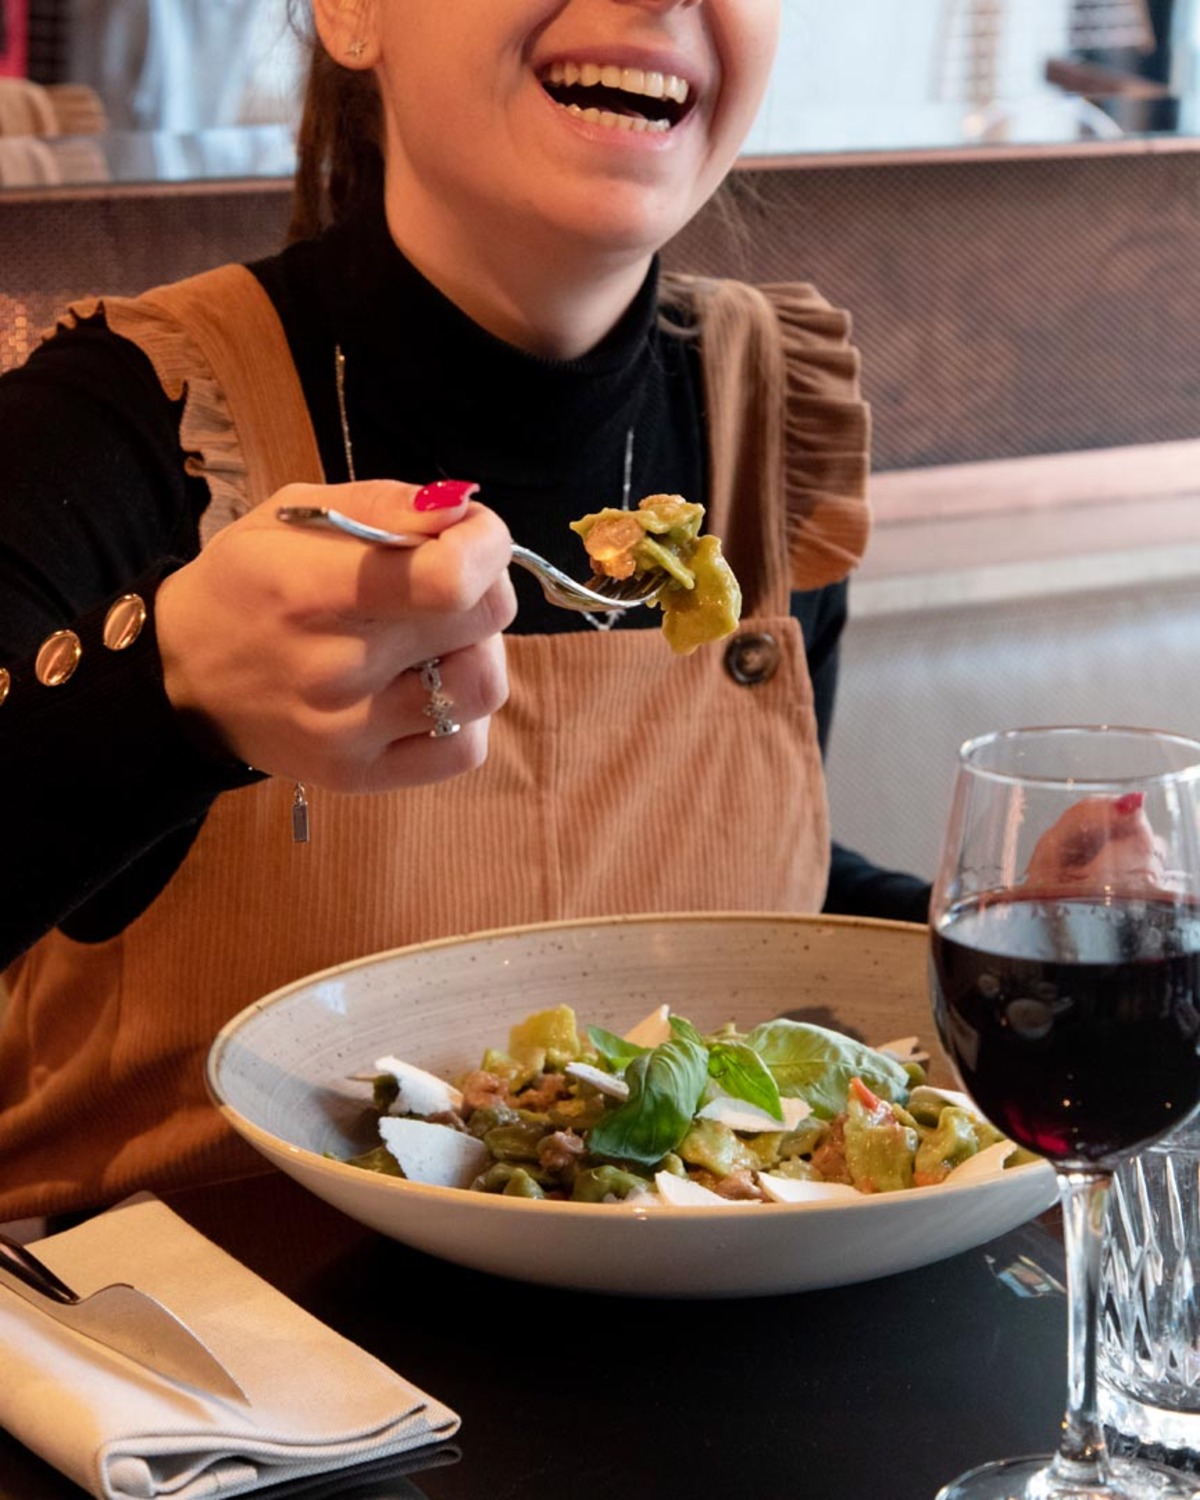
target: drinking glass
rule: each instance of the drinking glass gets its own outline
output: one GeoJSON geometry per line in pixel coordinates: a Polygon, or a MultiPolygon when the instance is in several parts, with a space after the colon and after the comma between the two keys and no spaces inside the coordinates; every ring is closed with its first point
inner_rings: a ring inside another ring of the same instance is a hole
{"type": "Polygon", "coordinates": [[[1200,1220],[1200,1117],[1195,1115],[1183,1127],[1121,1165],[1114,1176],[1108,1204],[1101,1274],[1100,1332],[1097,1358],[1098,1408],[1107,1432],[1116,1431],[1121,1451],[1150,1451],[1200,1476],[1200,1220]]]}
{"type": "Polygon", "coordinates": [[[931,984],[936,1024],[944,1048],[978,1109],[1008,1138],[1049,1160],[1056,1171],[1063,1214],[1068,1286],[1068,1392],[1059,1445],[1054,1454],[1001,1459],[972,1470],[941,1489],[939,1500],[1196,1500],[1198,1481],[1164,1466],[1109,1455],[1096,1409],[1097,1306],[1104,1208],[1111,1176],[1120,1162],[1180,1124],[1200,1102],[1200,743],[1166,732],[1107,726],[1053,726],[997,732],[970,741],[961,748],[944,848],[931,906],[931,984]]]}

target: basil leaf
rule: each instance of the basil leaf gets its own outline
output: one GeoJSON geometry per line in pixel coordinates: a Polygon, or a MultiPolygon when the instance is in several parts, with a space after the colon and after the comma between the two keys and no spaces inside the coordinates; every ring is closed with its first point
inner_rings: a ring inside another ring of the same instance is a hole
{"type": "Polygon", "coordinates": [[[850,1079],[856,1076],[882,1098],[901,1101],[907,1096],[909,1085],[908,1073],[900,1063],[851,1038],[815,1025],[780,1019],[756,1027],[744,1039],[770,1070],[782,1096],[803,1098],[818,1117],[828,1119],[845,1110],[850,1079]]]}
{"type": "Polygon", "coordinates": [[[687,1018],[672,1013],[668,1014],[668,1024],[674,1034],[699,1046],[706,1046],[704,1039],[692,1023],[687,1018]]]}
{"type": "Polygon", "coordinates": [[[774,1076],[761,1057],[744,1042],[716,1042],[710,1050],[708,1072],[726,1094],[754,1105],[782,1123],[784,1118],[779,1087],[774,1076]]]}
{"type": "Polygon", "coordinates": [[[588,1025],[587,1030],[589,1040],[605,1062],[616,1072],[622,1071],[634,1058],[646,1054],[650,1049],[627,1041],[623,1038],[598,1026],[588,1025]]]}
{"type": "Polygon", "coordinates": [[[762,1059],[742,1041],[715,1040],[708,1044],[688,1019],[671,1014],[668,1021],[675,1034],[707,1048],[709,1053],[708,1072],[726,1094],[757,1106],[782,1123],[783,1113],[777,1084],[762,1059]]]}
{"type": "Polygon", "coordinates": [[[626,1068],[625,1080],[631,1090],[629,1100],[608,1112],[588,1133],[588,1150],[596,1155],[653,1166],[681,1143],[691,1124],[707,1081],[708,1050],[686,1038],[676,1037],[633,1059],[626,1068]]]}

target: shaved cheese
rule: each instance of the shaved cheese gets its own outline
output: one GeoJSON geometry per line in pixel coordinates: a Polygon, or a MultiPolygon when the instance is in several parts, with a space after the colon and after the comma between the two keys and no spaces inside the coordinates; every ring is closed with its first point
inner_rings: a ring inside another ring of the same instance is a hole
{"type": "Polygon", "coordinates": [[[948,1105],[962,1109],[977,1117],[978,1113],[974,1104],[966,1094],[952,1089],[946,1089],[939,1086],[922,1085],[922,1097],[931,1092],[948,1105]]]}
{"type": "Polygon", "coordinates": [[[475,1137],[446,1126],[403,1117],[384,1117],[379,1120],[379,1131],[384,1144],[396,1159],[405,1175],[411,1181],[447,1187],[466,1188],[486,1167],[489,1157],[486,1147],[475,1137]]]}
{"type": "Polygon", "coordinates": [[[910,1062],[923,1063],[929,1061],[929,1052],[921,1048],[918,1036],[910,1036],[881,1043],[874,1050],[886,1054],[903,1064],[910,1062]]]}
{"type": "Polygon", "coordinates": [[[944,1183],[962,1184],[996,1176],[1004,1169],[1004,1164],[1017,1148],[1010,1140],[1002,1140],[983,1149],[954,1167],[945,1179],[944,1183]]]}
{"type": "Polygon", "coordinates": [[[589,1083],[601,1093],[623,1102],[629,1098],[629,1087],[623,1080],[592,1065],[579,1062],[568,1063],[564,1070],[567,1075],[589,1083]]]}
{"type": "Polygon", "coordinates": [[[698,1112],[698,1117],[716,1121],[735,1131],[746,1133],[790,1131],[811,1114],[811,1107],[804,1100],[786,1097],[781,1098],[784,1120],[778,1121],[766,1111],[748,1102],[722,1094],[703,1106],[698,1112]]]}
{"type": "Polygon", "coordinates": [[[674,1206],[716,1206],[735,1207],[756,1201],[728,1199],[689,1179],[663,1171],[656,1174],[655,1183],[661,1197],[665,1202],[674,1206]]]}
{"type": "Polygon", "coordinates": [[[783,1177],[775,1174],[763,1172],[757,1174],[758,1184],[774,1203],[812,1203],[836,1201],[858,1201],[864,1196],[854,1187],[844,1184],[783,1177]]]}
{"type": "Polygon", "coordinates": [[[425,1117],[445,1112],[462,1110],[463,1097],[460,1091],[435,1075],[392,1056],[385,1056],[375,1062],[377,1072],[395,1078],[399,1091],[396,1099],[388,1111],[389,1115],[415,1115],[425,1117]]]}
{"type": "Polygon", "coordinates": [[[663,1003],[624,1034],[624,1040],[639,1046],[653,1048],[671,1039],[672,1034],[669,1024],[669,1006],[663,1003]]]}

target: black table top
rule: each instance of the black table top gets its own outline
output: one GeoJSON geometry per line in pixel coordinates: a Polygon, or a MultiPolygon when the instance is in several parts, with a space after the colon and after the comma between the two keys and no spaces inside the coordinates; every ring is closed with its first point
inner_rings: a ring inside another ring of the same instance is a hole
{"type": "MultiPolygon", "coordinates": [[[[977,1249],[915,1271],[842,1288],[766,1298],[669,1301],[613,1298],[510,1282],[439,1262],[362,1228],[275,1174],[176,1195],[168,1200],[176,1211],[303,1306],[460,1413],[463,1428],[433,1468],[342,1476],[303,1490],[313,1500],[508,1500],[560,1496],[575,1500],[806,1500],[932,1500],[941,1484],[977,1462],[1053,1448],[1065,1396],[1066,1315],[1061,1243],[1053,1213],[977,1249]]],[[[0,1433],[0,1500],[77,1500],[81,1492],[10,1437],[0,1433]]]]}

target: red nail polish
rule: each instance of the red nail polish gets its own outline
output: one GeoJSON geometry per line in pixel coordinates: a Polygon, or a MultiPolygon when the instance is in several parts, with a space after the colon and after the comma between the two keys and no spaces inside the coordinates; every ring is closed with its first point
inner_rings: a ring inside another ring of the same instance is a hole
{"type": "Polygon", "coordinates": [[[477,483],[454,480],[439,480],[426,485],[417,492],[413,502],[414,509],[418,511],[427,511],[454,508],[478,492],[479,487],[477,483]]]}
{"type": "Polygon", "coordinates": [[[1141,810],[1145,800],[1145,794],[1141,792],[1132,792],[1115,799],[1113,806],[1115,811],[1122,816],[1129,816],[1141,810]]]}

